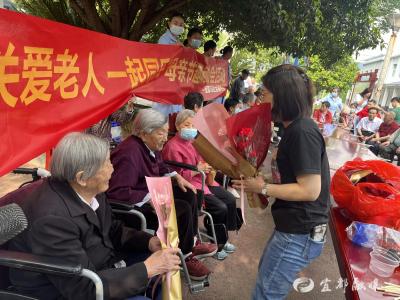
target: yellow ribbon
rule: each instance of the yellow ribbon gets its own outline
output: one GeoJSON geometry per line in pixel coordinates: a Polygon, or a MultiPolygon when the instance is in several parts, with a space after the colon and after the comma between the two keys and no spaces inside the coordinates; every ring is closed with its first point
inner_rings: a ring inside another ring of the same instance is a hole
{"type": "Polygon", "coordinates": [[[245,213],[244,198],[245,196],[243,182],[244,177],[242,176],[240,176],[241,180],[241,188],[240,199],[241,207],[241,211],[243,222],[246,226],[245,213]]]}
{"type": "MultiPolygon", "coordinates": [[[[182,293],[180,273],[179,271],[175,272],[169,272],[163,276],[162,283],[162,300],[182,300],[182,293]]],[[[176,212],[173,199],[172,201],[171,208],[167,230],[167,246],[162,242],[162,248],[172,247],[177,248],[179,243],[178,229],[176,216],[176,212]]]]}

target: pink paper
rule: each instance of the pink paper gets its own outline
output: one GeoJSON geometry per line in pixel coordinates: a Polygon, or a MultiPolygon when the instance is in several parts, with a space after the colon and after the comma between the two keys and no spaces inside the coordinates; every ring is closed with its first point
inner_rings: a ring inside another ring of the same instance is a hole
{"type": "Polygon", "coordinates": [[[167,231],[169,216],[171,209],[171,204],[173,200],[173,195],[171,179],[170,177],[146,177],[146,181],[151,198],[151,202],[156,212],[158,218],[159,226],[157,231],[157,235],[160,240],[169,247],[172,246],[167,244],[167,231]]]}
{"type": "Polygon", "coordinates": [[[232,155],[227,149],[228,147],[232,147],[231,143],[227,135],[226,121],[229,117],[229,115],[225,109],[223,105],[217,103],[213,103],[206,106],[201,110],[197,113],[193,121],[194,125],[203,136],[224,156],[233,163],[236,163],[236,159],[232,155]],[[214,130],[218,128],[220,130],[214,130]]]}

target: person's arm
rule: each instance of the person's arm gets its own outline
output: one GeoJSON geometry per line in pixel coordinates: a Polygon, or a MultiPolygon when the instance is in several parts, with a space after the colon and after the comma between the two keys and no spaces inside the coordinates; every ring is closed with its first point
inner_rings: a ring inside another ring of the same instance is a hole
{"type": "Polygon", "coordinates": [[[104,194],[100,195],[102,196],[97,196],[98,200],[104,202],[100,205],[105,205],[105,219],[111,220],[111,224],[109,233],[109,237],[114,247],[117,251],[134,252],[144,252],[149,250],[149,243],[152,236],[146,232],[137,230],[129,227],[124,226],[123,222],[115,218],[113,214],[110,206],[104,194]],[[104,197],[101,200],[100,197],[104,197]]]}
{"type": "Polygon", "coordinates": [[[375,134],[365,137],[365,141],[369,141],[373,139],[376,134],[375,132],[375,134]]]}
{"type": "MultiPolygon", "coordinates": [[[[292,136],[290,143],[291,155],[288,155],[289,159],[290,167],[297,178],[295,183],[281,184],[267,184],[267,195],[273,197],[286,201],[315,201],[321,193],[321,176],[322,162],[321,160],[324,142],[320,136],[314,133],[302,132],[292,136]]],[[[242,181],[246,191],[260,193],[265,185],[264,179],[260,176],[255,179],[249,179],[242,181]]],[[[233,180],[234,188],[241,188],[241,180],[233,180]]]]}
{"type": "Polygon", "coordinates": [[[380,142],[380,136],[379,131],[377,132],[371,136],[370,135],[369,140],[377,142],[380,142]]]}
{"type": "Polygon", "coordinates": [[[313,113],[313,119],[318,122],[319,122],[319,112],[318,114],[319,110],[320,109],[315,109],[313,113]]]}
{"type": "MultiPolygon", "coordinates": [[[[138,294],[145,290],[147,286],[148,278],[146,267],[144,263],[139,263],[126,268],[97,270],[87,255],[80,239],[82,234],[77,226],[70,220],[64,217],[49,215],[35,221],[31,226],[30,240],[33,254],[42,255],[59,258],[72,263],[80,264],[86,268],[96,272],[102,280],[104,288],[105,299],[124,298],[138,294]]],[[[47,275],[47,277],[64,298],[69,300],[80,299],[93,299],[95,294],[95,288],[93,283],[89,279],[77,276],[71,277],[64,277],[47,275]]]]}
{"type": "Polygon", "coordinates": [[[296,179],[297,183],[280,185],[278,184],[267,184],[267,192],[269,196],[276,198],[283,199],[286,201],[315,201],[320,194],[321,190],[321,176],[317,174],[307,174],[305,175],[297,176],[296,179]]]}
{"type": "Polygon", "coordinates": [[[388,136],[380,137],[378,141],[382,143],[383,142],[388,141],[390,139],[390,135],[386,135],[388,136]]]}
{"type": "MultiPolygon", "coordinates": [[[[268,196],[281,199],[287,201],[301,201],[299,202],[315,201],[320,194],[321,190],[321,175],[317,174],[304,174],[296,177],[296,183],[284,184],[266,184],[263,177],[258,177],[257,179],[253,179],[243,180],[243,186],[247,192],[261,193],[265,186],[266,186],[268,196]]],[[[241,188],[241,180],[233,180],[233,187],[239,189],[241,188]]]]}
{"type": "Polygon", "coordinates": [[[231,91],[232,97],[239,96],[240,92],[240,87],[239,78],[238,78],[236,79],[235,79],[232,85],[231,91]]]}
{"type": "MultiPolygon", "coordinates": [[[[164,148],[162,152],[162,158],[167,161],[172,161],[182,163],[184,163],[184,160],[182,154],[174,145],[172,140],[164,147],[164,148]]],[[[189,181],[198,173],[194,172],[193,171],[175,167],[173,169],[177,171],[182,177],[189,181]]]]}
{"type": "Polygon", "coordinates": [[[359,123],[357,125],[357,131],[358,135],[362,138],[364,137],[362,133],[362,128],[363,120],[365,119],[361,119],[359,123]]]}
{"type": "Polygon", "coordinates": [[[156,153],[156,158],[157,160],[159,165],[160,175],[169,176],[172,178],[182,191],[186,192],[188,188],[189,189],[192,190],[195,194],[197,193],[196,188],[188,181],[175,171],[171,172],[172,169],[169,169],[164,162],[161,156],[161,153],[156,153]]]}
{"type": "Polygon", "coordinates": [[[332,114],[328,109],[326,116],[325,123],[328,124],[332,124],[333,120],[332,114]]]}
{"type": "Polygon", "coordinates": [[[357,132],[360,138],[364,138],[363,134],[362,133],[361,127],[357,126],[357,132]]]}
{"type": "Polygon", "coordinates": [[[340,99],[339,105],[338,103],[339,113],[343,110],[343,104],[342,99],[338,98],[340,99]]]}

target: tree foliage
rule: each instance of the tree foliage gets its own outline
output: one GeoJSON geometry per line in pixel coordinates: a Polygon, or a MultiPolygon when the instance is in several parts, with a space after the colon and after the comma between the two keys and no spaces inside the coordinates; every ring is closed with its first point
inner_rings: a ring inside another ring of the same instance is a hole
{"type": "Polygon", "coordinates": [[[350,56],[344,58],[327,68],[321,63],[321,59],[317,56],[313,56],[309,58],[307,74],[311,79],[315,86],[317,94],[321,95],[327,92],[334,87],[339,87],[341,91],[342,98],[345,98],[347,92],[351,87],[357,72],[359,70],[357,65],[354,61],[350,56]]]}
{"type": "Polygon", "coordinates": [[[247,49],[240,49],[235,51],[233,56],[231,60],[232,73],[234,78],[238,76],[240,72],[244,69],[248,69],[257,82],[259,82],[262,76],[271,68],[280,64],[284,61],[284,55],[280,54],[276,49],[267,49],[260,46],[257,46],[255,50],[251,51],[247,49]]]}
{"type": "Polygon", "coordinates": [[[20,7],[30,13],[51,19],[87,28],[122,38],[138,41],[142,39],[154,42],[165,29],[165,18],[174,10],[183,11],[187,17],[187,26],[201,26],[207,34],[216,38],[223,29],[233,36],[232,42],[237,48],[256,49],[257,45],[261,45],[265,48],[277,48],[282,52],[300,56],[319,55],[320,60],[327,66],[359,50],[375,46],[381,42],[380,30],[388,26],[383,17],[391,7],[398,5],[400,0],[304,0],[300,1],[288,0],[254,0],[250,1],[236,0],[207,1],[201,0],[60,0],[56,1],[44,0],[16,0],[20,7]]]}

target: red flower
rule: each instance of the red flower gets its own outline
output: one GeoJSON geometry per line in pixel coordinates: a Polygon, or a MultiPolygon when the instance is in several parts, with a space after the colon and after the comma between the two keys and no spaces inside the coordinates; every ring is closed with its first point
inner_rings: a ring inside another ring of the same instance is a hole
{"type": "Polygon", "coordinates": [[[240,152],[243,152],[246,148],[248,145],[247,143],[242,141],[243,142],[238,142],[237,146],[237,150],[240,152]]]}
{"type": "Polygon", "coordinates": [[[252,158],[257,158],[257,152],[254,150],[253,150],[249,153],[249,157],[252,158]]]}
{"type": "Polygon", "coordinates": [[[251,138],[254,134],[253,130],[250,128],[242,128],[239,133],[239,137],[240,136],[251,138]]]}

